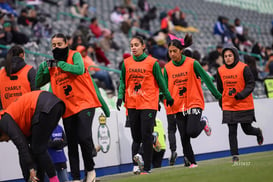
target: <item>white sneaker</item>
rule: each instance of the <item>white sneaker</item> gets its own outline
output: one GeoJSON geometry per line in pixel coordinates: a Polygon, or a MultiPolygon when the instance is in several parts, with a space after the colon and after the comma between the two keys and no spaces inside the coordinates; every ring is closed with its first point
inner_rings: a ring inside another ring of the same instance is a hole
{"type": "Polygon", "coordinates": [[[144,170],[144,162],[141,155],[140,154],[136,154],[133,159],[134,159],[135,163],[136,161],[141,172],[142,171],[144,170]]]}
{"type": "Polygon", "coordinates": [[[133,173],[137,175],[138,174],[140,174],[141,170],[140,172],[139,166],[134,166],[133,169],[133,173]]]}

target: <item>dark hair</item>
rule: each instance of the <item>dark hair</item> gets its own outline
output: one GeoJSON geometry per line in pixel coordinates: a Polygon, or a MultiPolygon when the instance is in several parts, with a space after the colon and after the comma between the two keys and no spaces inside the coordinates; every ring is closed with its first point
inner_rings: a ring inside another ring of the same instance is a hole
{"type": "Polygon", "coordinates": [[[256,59],[253,57],[248,55],[244,55],[244,60],[246,64],[247,64],[251,71],[256,81],[257,79],[258,81],[258,70],[256,64],[256,59]]]}
{"type": "Polygon", "coordinates": [[[256,59],[253,57],[248,55],[244,55],[244,60],[247,65],[252,68],[256,67],[256,59]]]}
{"type": "Polygon", "coordinates": [[[202,67],[208,65],[208,62],[207,61],[203,61],[201,62],[200,63],[200,64],[202,67]]]}
{"type": "Polygon", "coordinates": [[[12,46],[7,53],[7,54],[5,62],[5,68],[7,75],[8,76],[10,77],[12,70],[12,58],[16,56],[19,56],[20,54],[25,52],[23,48],[21,46],[15,45],[16,46],[12,46]]]}
{"type": "Polygon", "coordinates": [[[198,61],[199,63],[201,59],[201,55],[199,51],[195,50],[192,52],[192,58],[198,61]]]}
{"type": "Polygon", "coordinates": [[[66,39],[68,40],[72,38],[70,35],[66,35],[66,39]]]}
{"type": "Polygon", "coordinates": [[[234,21],[235,26],[239,20],[240,21],[239,17],[238,19],[237,17],[234,21]]]}
{"type": "Polygon", "coordinates": [[[176,39],[171,40],[169,44],[168,43],[168,47],[173,46],[177,47],[178,49],[183,50],[185,48],[190,46],[190,44],[191,46],[193,42],[192,41],[192,36],[187,34],[186,33],[184,40],[184,45],[182,45],[181,41],[176,39]]]}
{"type": "Polygon", "coordinates": [[[192,57],[193,56],[192,51],[191,49],[186,49],[184,50],[183,51],[183,55],[187,56],[188,57],[192,57]]]}
{"type": "Polygon", "coordinates": [[[94,16],[91,20],[91,24],[92,23],[98,19],[95,17],[94,16]]]}
{"type": "Polygon", "coordinates": [[[131,40],[135,39],[138,39],[142,45],[145,45],[144,39],[140,36],[136,35],[137,36],[133,36],[131,39],[131,40]]]}
{"type": "Polygon", "coordinates": [[[58,34],[53,35],[51,39],[52,40],[54,38],[63,38],[64,42],[66,43],[67,42],[67,38],[64,34],[60,33],[56,33],[58,34]]]}

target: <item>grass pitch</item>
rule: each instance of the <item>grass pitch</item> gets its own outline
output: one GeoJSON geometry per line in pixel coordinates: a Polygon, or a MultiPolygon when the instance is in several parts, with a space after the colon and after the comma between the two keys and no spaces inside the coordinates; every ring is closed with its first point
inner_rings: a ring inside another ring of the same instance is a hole
{"type": "Polygon", "coordinates": [[[107,176],[100,178],[100,181],[125,182],[181,182],[229,182],[233,181],[240,182],[256,182],[273,181],[273,151],[268,152],[261,152],[252,154],[240,155],[240,162],[233,164],[230,157],[223,158],[203,161],[198,162],[198,167],[190,169],[185,167],[182,165],[177,165],[169,167],[165,167],[158,169],[153,169],[151,174],[147,175],[135,175],[131,172],[114,175],[107,176]]]}

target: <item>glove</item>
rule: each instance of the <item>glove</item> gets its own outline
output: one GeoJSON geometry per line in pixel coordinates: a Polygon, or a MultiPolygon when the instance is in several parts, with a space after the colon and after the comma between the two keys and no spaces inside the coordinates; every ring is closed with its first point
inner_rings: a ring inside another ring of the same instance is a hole
{"type": "Polygon", "coordinates": [[[169,105],[171,107],[173,105],[174,101],[174,99],[170,99],[172,100],[167,100],[166,104],[168,108],[169,105]]]}
{"type": "Polygon", "coordinates": [[[233,97],[237,100],[243,99],[242,95],[239,93],[238,93],[233,97]]]}
{"type": "Polygon", "coordinates": [[[120,108],[122,103],[122,99],[118,99],[116,105],[117,110],[120,111],[120,108]]]}
{"type": "Polygon", "coordinates": [[[46,60],[47,66],[47,67],[51,68],[49,67],[52,67],[56,66],[56,64],[55,60],[46,60]]]}

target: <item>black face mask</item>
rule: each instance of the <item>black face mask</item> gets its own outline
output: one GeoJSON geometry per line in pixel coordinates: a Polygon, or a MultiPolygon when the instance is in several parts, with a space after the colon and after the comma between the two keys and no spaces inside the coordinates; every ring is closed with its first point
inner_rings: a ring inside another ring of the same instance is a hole
{"type": "Polygon", "coordinates": [[[56,48],[52,50],[53,56],[56,61],[64,61],[66,62],[68,55],[68,47],[64,48],[57,48],[56,46],[56,48]]]}

